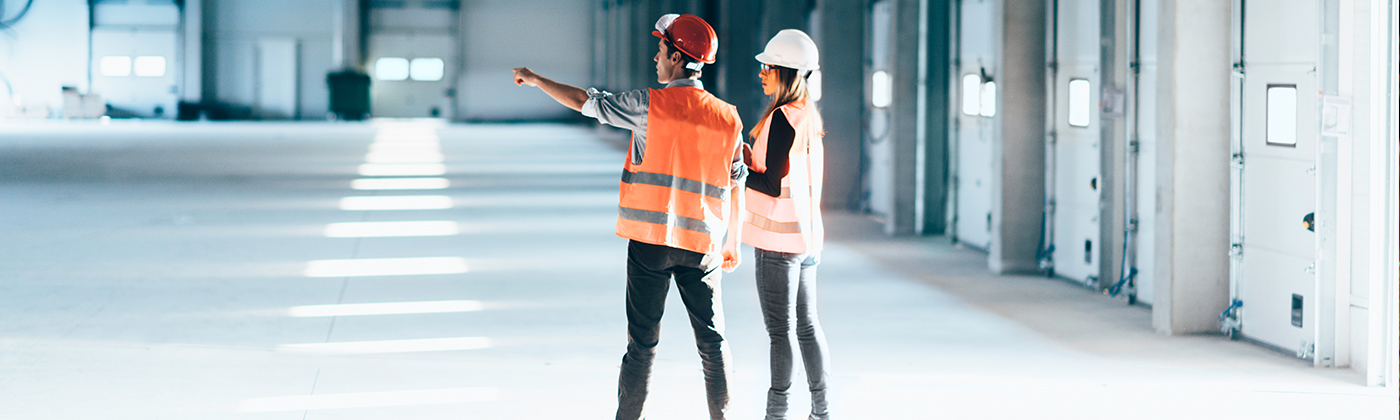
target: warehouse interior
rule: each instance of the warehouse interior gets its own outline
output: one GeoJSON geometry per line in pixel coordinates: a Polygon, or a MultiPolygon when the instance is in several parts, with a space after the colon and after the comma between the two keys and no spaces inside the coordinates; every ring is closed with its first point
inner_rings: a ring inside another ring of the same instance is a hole
{"type": "MultiPolygon", "coordinates": [[[[1379,418],[1397,413],[1400,342],[1400,101],[1400,3],[1382,0],[0,0],[0,379],[0,418],[606,418],[615,411],[618,362],[627,343],[623,308],[626,241],[612,234],[629,132],[602,125],[511,79],[511,68],[524,67],[565,84],[614,92],[663,87],[656,82],[654,22],[668,12],[699,15],[718,33],[718,59],[699,76],[705,89],[734,106],[750,130],[768,105],[753,58],[780,29],[809,32],[822,54],[812,90],[826,127],[822,207],[828,215],[820,302],[833,355],[837,418],[1379,418]]],[[[724,277],[728,335],[736,360],[730,417],[761,417],[769,354],[749,260],[724,277]]],[[[705,418],[702,376],[680,300],[670,296],[648,410],[652,418],[705,418]]]]}

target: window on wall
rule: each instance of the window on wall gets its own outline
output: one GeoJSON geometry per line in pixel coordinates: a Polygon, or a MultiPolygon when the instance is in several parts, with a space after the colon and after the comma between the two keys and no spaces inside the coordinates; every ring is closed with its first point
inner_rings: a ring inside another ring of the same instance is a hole
{"type": "Polygon", "coordinates": [[[375,76],[378,80],[395,81],[408,79],[410,72],[410,64],[408,59],[396,57],[384,57],[376,60],[374,68],[375,72],[375,76]]]}
{"type": "Polygon", "coordinates": [[[981,108],[980,102],[982,81],[980,76],[976,74],[967,74],[962,79],[962,113],[973,116],[979,115],[981,108]]]}
{"type": "Polygon", "coordinates": [[[134,72],[137,77],[164,77],[166,73],[166,59],[162,56],[137,56],[134,62],[134,72]]]}
{"type": "Polygon", "coordinates": [[[1072,79],[1069,83],[1069,96],[1068,125],[1076,127],[1088,127],[1090,123],[1091,104],[1090,101],[1090,82],[1086,79],[1072,79]]]}
{"type": "Polygon", "coordinates": [[[994,81],[988,81],[983,83],[981,88],[980,109],[980,115],[987,117],[994,117],[996,113],[996,104],[997,86],[994,81]]]}
{"type": "Polygon", "coordinates": [[[438,81],[443,79],[444,73],[444,61],[439,58],[414,58],[411,62],[409,71],[411,79],[417,81],[438,81]]]}
{"type": "Polygon", "coordinates": [[[1289,146],[1296,146],[1297,120],[1297,90],[1295,85],[1269,85],[1266,92],[1266,141],[1268,145],[1289,146]]]}
{"type": "Polygon", "coordinates": [[[103,76],[112,77],[125,77],[130,75],[132,70],[132,61],[130,56],[103,56],[99,62],[100,72],[103,76]]]}

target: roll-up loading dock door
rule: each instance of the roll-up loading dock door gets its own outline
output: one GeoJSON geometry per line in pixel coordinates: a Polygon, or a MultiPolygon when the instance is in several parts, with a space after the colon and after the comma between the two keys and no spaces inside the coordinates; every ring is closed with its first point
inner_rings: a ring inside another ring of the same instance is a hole
{"type": "Polygon", "coordinates": [[[1317,138],[1317,1],[1289,0],[1254,1],[1242,0],[1242,61],[1236,64],[1237,87],[1235,106],[1238,131],[1233,158],[1234,174],[1232,205],[1232,297],[1240,303],[1238,333],[1248,339],[1297,353],[1298,357],[1311,358],[1317,327],[1316,278],[1316,236],[1312,227],[1312,216],[1317,206],[1317,178],[1316,174],[1317,138]]]}

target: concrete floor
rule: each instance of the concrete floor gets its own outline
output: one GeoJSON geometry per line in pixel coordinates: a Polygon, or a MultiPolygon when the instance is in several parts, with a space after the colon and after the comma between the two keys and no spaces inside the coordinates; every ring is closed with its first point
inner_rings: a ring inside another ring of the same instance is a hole
{"type": "MultiPolygon", "coordinates": [[[[438,129],[450,188],[418,191],[352,190],[371,142],[420,129],[406,124],[111,123],[0,124],[0,355],[0,419],[479,419],[612,418],[624,334],[623,291],[625,242],[612,234],[621,151],[588,128],[542,125],[453,125],[438,129]],[[456,235],[406,237],[326,237],[329,223],[392,221],[456,221],[456,235]],[[341,210],[344,196],[446,195],[450,208],[415,210],[341,210]],[[336,260],[445,257],[392,268],[427,274],[348,276],[317,271],[336,260]],[[366,309],[352,304],[444,301],[435,313],[408,313],[391,307],[376,315],[308,316],[308,311],[366,309]]],[[[833,414],[839,419],[1179,419],[1188,418],[1341,419],[1396,418],[1397,395],[1368,387],[1350,370],[1314,369],[1291,357],[1216,336],[1165,337],[1151,332],[1149,312],[1051,278],[989,275],[983,255],[935,237],[887,238],[873,219],[834,213],[828,219],[830,239],[821,270],[821,315],[833,353],[833,414]]],[[[750,260],[723,284],[728,333],[735,360],[732,419],[760,419],[767,380],[767,341],[758,311],[750,260]]],[[[649,409],[654,419],[705,419],[700,363],[678,299],[671,293],[649,409]]],[[[792,417],[805,416],[805,392],[798,390],[792,417]]]]}

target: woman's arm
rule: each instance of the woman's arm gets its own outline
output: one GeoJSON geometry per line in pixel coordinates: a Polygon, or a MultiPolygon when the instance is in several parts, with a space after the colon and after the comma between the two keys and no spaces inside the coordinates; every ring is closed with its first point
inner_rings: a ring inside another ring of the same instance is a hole
{"type": "Polygon", "coordinates": [[[795,140],[795,130],[788,121],[783,111],[779,109],[774,111],[771,116],[771,121],[768,132],[767,148],[765,160],[766,172],[751,171],[745,186],[769,196],[778,197],[781,193],[782,179],[790,172],[789,159],[790,150],[795,140]]]}

